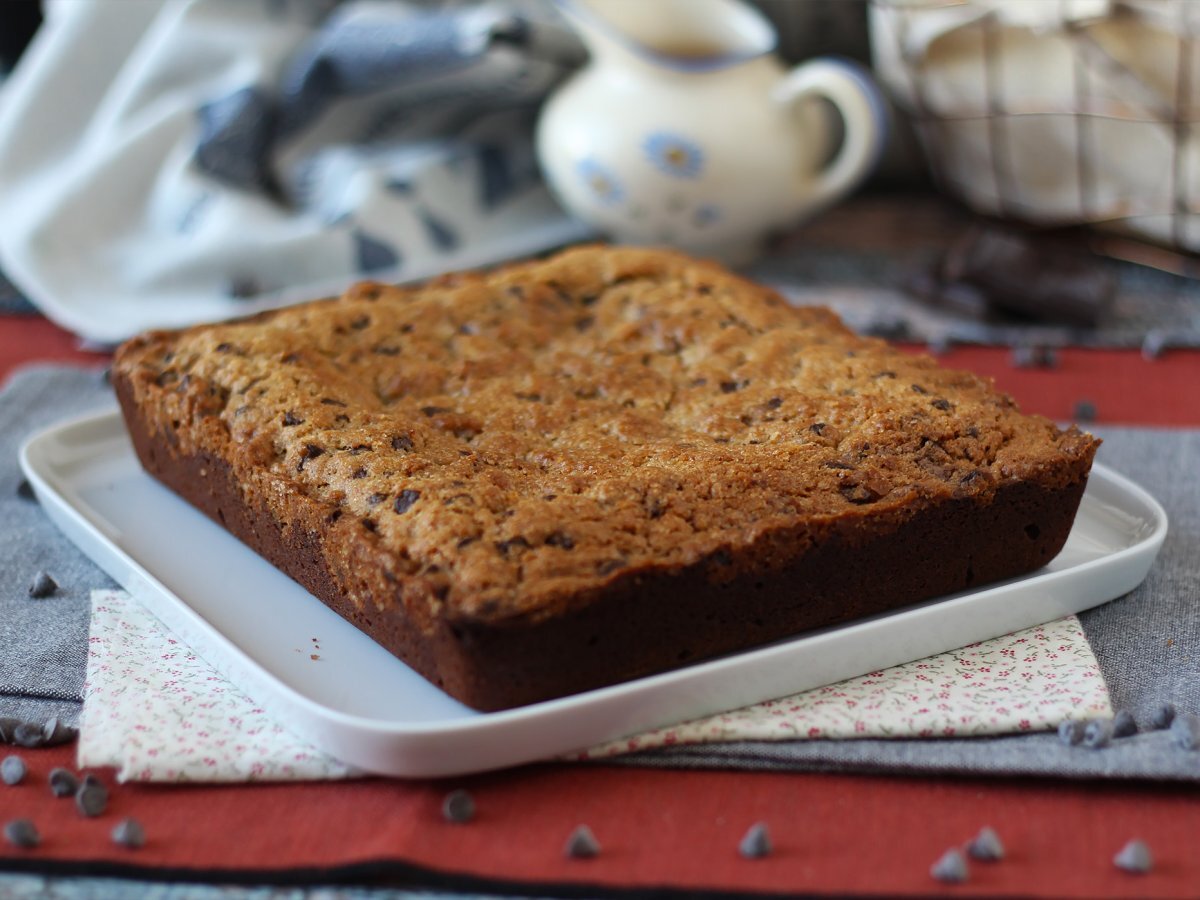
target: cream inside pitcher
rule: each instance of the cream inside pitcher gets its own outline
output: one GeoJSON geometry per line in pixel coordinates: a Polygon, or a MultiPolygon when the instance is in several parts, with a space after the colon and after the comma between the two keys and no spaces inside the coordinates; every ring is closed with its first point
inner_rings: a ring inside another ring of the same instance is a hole
{"type": "Polygon", "coordinates": [[[777,40],[772,26],[757,10],[737,0],[560,0],[559,6],[589,48],[592,61],[546,101],[538,126],[537,148],[544,175],[562,204],[575,215],[619,241],[670,245],[735,264],[753,259],[766,235],[792,225],[842,197],[865,177],[879,155],[885,130],[882,97],[867,75],[851,64],[823,57],[789,70],[772,54],[777,40]],[[816,98],[826,99],[842,120],[843,140],[827,162],[833,131],[816,98]]]}

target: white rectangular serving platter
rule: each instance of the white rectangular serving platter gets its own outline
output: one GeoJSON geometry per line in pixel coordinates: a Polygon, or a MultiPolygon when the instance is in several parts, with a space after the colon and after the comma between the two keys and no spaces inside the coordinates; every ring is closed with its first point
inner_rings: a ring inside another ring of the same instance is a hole
{"type": "Polygon", "coordinates": [[[59,424],[29,439],[21,450],[21,464],[47,514],[68,537],[192,648],[288,727],[327,753],[369,772],[406,777],[444,776],[500,768],[550,757],[642,731],[786,695],[960,647],[1084,610],[1125,594],[1143,580],[1166,536],[1168,519],[1160,505],[1141,488],[1101,465],[1095,466],[1066,548],[1047,567],[1029,575],[620,685],[506,711],[479,714],[435,688],[237,540],[142,471],[116,410],[59,424]],[[311,659],[314,637],[320,645],[319,659],[311,659]]]}

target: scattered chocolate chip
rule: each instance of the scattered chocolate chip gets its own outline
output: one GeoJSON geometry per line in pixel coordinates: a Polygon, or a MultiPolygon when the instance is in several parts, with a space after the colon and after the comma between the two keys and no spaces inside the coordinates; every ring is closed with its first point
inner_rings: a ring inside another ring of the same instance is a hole
{"type": "Polygon", "coordinates": [[[646,506],[647,513],[650,519],[657,519],[662,517],[666,510],[666,504],[658,498],[654,498],[647,501],[646,506]]]}
{"type": "Polygon", "coordinates": [[[774,410],[780,408],[783,402],[781,397],[771,397],[766,404],[767,408],[774,410]]]}
{"type": "Polygon", "coordinates": [[[223,353],[227,353],[232,349],[232,345],[227,342],[222,342],[215,346],[216,352],[223,353]]]}
{"type": "Polygon", "coordinates": [[[574,327],[577,332],[583,333],[590,329],[595,323],[595,316],[582,316],[574,322],[574,327]]]}
{"type": "Polygon", "coordinates": [[[31,598],[40,599],[46,598],[55,594],[59,587],[55,580],[45,571],[38,571],[35,575],[30,584],[28,590],[28,594],[31,598]]]}
{"type": "Polygon", "coordinates": [[[1159,730],[1169,728],[1176,716],[1176,708],[1173,704],[1168,702],[1160,705],[1153,713],[1151,719],[1151,725],[1152,729],[1159,730]]]}
{"type": "Polygon", "coordinates": [[[288,364],[297,363],[301,358],[301,354],[296,352],[291,352],[282,356],[281,362],[288,364]]]}
{"type": "Polygon", "coordinates": [[[1150,361],[1160,358],[1170,345],[1170,338],[1163,330],[1153,329],[1146,334],[1141,347],[1141,353],[1144,359],[1150,361]]]}
{"type": "Polygon", "coordinates": [[[13,786],[19,784],[24,778],[27,772],[26,764],[21,757],[14,755],[8,755],[0,764],[0,778],[6,785],[13,786]]]}
{"type": "Polygon", "coordinates": [[[370,325],[370,317],[364,315],[353,320],[349,323],[352,330],[362,330],[370,325]]]}
{"type": "Polygon", "coordinates": [[[818,435],[824,435],[827,425],[822,422],[818,422],[809,426],[809,431],[818,435]]]}
{"type": "Polygon", "coordinates": [[[442,813],[445,820],[455,824],[466,824],[474,819],[476,812],[476,805],[473,797],[468,791],[461,789],[451,791],[444,799],[442,806],[442,813]]]}
{"type": "Polygon", "coordinates": [[[400,348],[393,346],[377,346],[372,350],[375,354],[393,357],[400,354],[400,348]]]}
{"type": "Polygon", "coordinates": [[[1095,403],[1086,399],[1081,399],[1075,403],[1073,410],[1073,417],[1080,422],[1092,422],[1096,420],[1097,416],[1097,409],[1095,403]]]}
{"type": "Polygon", "coordinates": [[[928,394],[928,390],[922,386],[917,384],[912,384],[911,388],[913,392],[924,395],[924,394],[928,394]]]}
{"type": "Polygon", "coordinates": [[[80,814],[86,817],[96,817],[103,813],[107,807],[108,797],[108,792],[106,787],[92,776],[86,776],[75,794],[76,807],[80,814]]]}
{"type": "Polygon", "coordinates": [[[3,830],[6,840],[11,844],[17,847],[27,849],[35,847],[40,843],[40,836],[36,828],[29,819],[16,819],[6,823],[3,830]]]}
{"type": "Polygon", "coordinates": [[[968,880],[969,872],[967,862],[962,853],[956,848],[950,848],[931,866],[930,873],[935,880],[944,883],[962,883],[968,880]]]}
{"type": "Polygon", "coordinates": [[[392,448],[398,451],[409,452],[414,449],[414,443],[411,437],[407,435],[398,435],[391,438],[391,444],[392,448]]]}
{"type": "Polygon", "coordinates": [[[375,506],[387,499],[387,495],[382,493],[373,493],[366,498],[367,505],[375,506]]]}
{"type": "Polygon", "coordinates": [[[1112,736],[1112,724],[1110,720],[1104,719],[1092,719],[1085,727],[1081,745],[1089,749],[1102,749],[1110,745],[1112,736]]]}
{"type": "Polygon", "coordinates": [[[48,780],[51,792],[56,797],[63,797],[75,794],[79,786],[78,780],[72,772],[62,767],[56,767],[49,772],[48,780]]]}
{"type": "Polygon", "coordinates": [[[739,852],[742,857],[748,859],[755,859],[764,858],[770,855],[773,849],[768,829],[765,823],[757,822],[750,827],[739,843],[739,852]]]}
{"type": "Polygon", "coordinates": [[[368,471],[363,467],[358,467],[351,473],[350,477],[353,479],[361,479],[367,477],[368,471]]]}
{"type": "Polygon", "coordinates": [[[417,501],[421,496],[419,491],[407,489],[400,492],[393,505],[395,512],[401,514],[407,512],[417,501]]]}
{"type": "Polygon", "coordinates": [[[376,522],[369,518],[363,518],[361,521],[362,526],[368,531],[373,533],[377,531],[378,527],[376,522]]]}
{"type": "Polygon", "coordinates": [[[111,839],[116,844],[131,849],[137,849],[143,847],[146,841],[144,827],[134,818],[124,818],[111,830],[111,839]]]}
{"type": "Polygon", "coordinates": [[[1200,748],[1200,718],[1190,714],[1176,715],[1169,728],[1170,734],[1177,745],[1184,750],[1193,751],[1200,748]]]}
{"type": "Polygon", "coordinates": [[[738,391],[738,390],[745,385],[736,381],[722,381],[719,385],[721,392],[726,394],[738,391]]]}
{"type": "Polygon", "coordinates": [[[573,549],[575,545],[573,540],[569,534],[561,531],[557,531],[550,534],[544,542],[548,545],[558,547],[567,550],[573,549]]]}
{"type": "Polygon", "coordinates": [[[1069,746],[1074,746],[1079,744],[1083,739],[1087,723],[1079,720],[1063,720],[1058,727],[1058,735],[1061,742],[1069,746]]]}
{"type": "Polygon", "coordinates": [[[16,493],[18,497],[25,500],[32,501],[36,501],[36,496],[32,486],[27,479],[22,479],[17,488],[16,493]]]}
{"type": "Polygon", "coordinates": [[[1005,857],[1005,849],[996,831],[990,827],[985,826],[980,831],[967,845],[967,853],[971,858],[982,861],[999,861],[1005,857]]]}
{"type": "Polygon", "coordinates": [[[954,407],[948,400],[941,398],[931,401],[931,406],[942,411],[949,411],[954,407]]]}
{"type": "Polygon", "coordinates": [[[284,414],[282,422],[283,426],[290,427],[303,424],[305,420],[292,411],[289,411],[284,414]]]}
{"type": "Polygon", "coordinates": [[[1115,738],[1121,738],[1131,736],[1138,732],[1138,726],[1132,713],[1127,710],[1120,710],[1116,714],[1113,720],[1112,736],[1115,738]]]}
{"type": "Polygon", "coordinates": [[[598,857],[600,851],[600,845],[588,825],[579,825],[569,836],[564,849],[564,855],[571,859],[582,859],[598,857]]]}
{"type": "Polygon", "coordinates": [[[445,413],[450,412],[449,408],[437,406],[425,406],[420,408],[420,410],[425,416],[430,417],[445,413]]]}
{"type": "Polygon", "coordinates": [[[846,462],[838,460],[829,460],[822,463],[822,467],[837,470],[854,470],[855,466],[846,462]]]}
{"type": "Polygon", "coordinates": [[[45,739],[43,731],[43,727],[40,723],[22,722],[16,726],[13,732],[12,741],[18,746],[29,748],[39,747],[45,745],[45,739]]]}
{"type": "Polygon", "coordinates": [[[1113,858],[1113,862],[1116,867],[1134,874],[1144,874],[1150,872],[1153,868],[1153,861],[1151,853],[1144,841],[1134,839],[1128,842],[1113,858]]]}
{"type": "Polygon", "coordinates": [[[333,398],[326,397],[321,399],[321,404],[326,405],[344,408],[348,405],[340,400],[333,398]]]}

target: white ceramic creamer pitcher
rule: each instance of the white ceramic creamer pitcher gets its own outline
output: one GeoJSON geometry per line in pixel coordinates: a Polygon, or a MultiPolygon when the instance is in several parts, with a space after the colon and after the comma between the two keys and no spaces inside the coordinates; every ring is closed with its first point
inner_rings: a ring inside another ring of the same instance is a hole
{"type": "Polygon", "coordinates": [[[756,10],[736,0],[560,0],[559,6],[587,44],[592,61],[547,100],[538,123],[537,148],[544,175],[563,206],[586,222],[622,242],[665,244],[737,264],[753,257],[768,234],[799,222],[847,193],[869,172],[879,154],[885,131],[882,98],[869,78],[852,65],[822,57],[788,71],[772,53],[777,39],[771,24],[756,10]],[[838,151],[826,162],[837,125],[814,98],[825,98],[841,116],[843,136],[838,151]]]}

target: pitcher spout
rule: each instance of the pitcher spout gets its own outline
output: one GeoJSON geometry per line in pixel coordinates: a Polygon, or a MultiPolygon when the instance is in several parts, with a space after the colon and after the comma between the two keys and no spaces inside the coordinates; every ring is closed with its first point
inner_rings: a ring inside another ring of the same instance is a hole
{"type": "Polygon", "coordinates": [[[651,66],[682,71],[703,71],[721,69],[772,53],[777,43],[776,34],[770,23],[759,11],[739,0],[567,0],[557,0],[557,4],[596,60],[616,56],[631,57],[651,66]]]}

